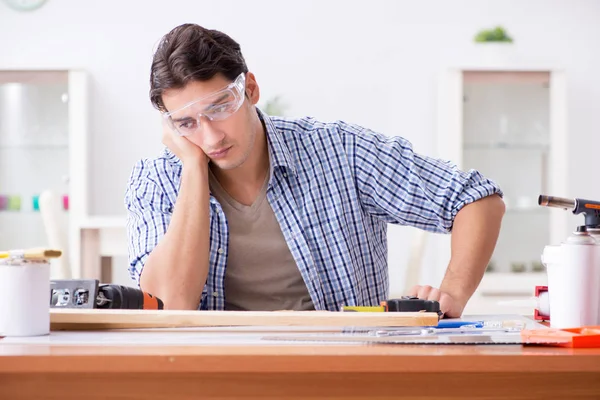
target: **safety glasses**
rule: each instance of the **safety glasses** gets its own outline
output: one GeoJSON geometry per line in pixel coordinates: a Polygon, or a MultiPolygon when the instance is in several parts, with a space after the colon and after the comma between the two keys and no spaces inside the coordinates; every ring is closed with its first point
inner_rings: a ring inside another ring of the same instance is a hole
{"type": "Polygon", "coordinates": [[[202,127],[201,118],[204,117],[208,120],[213,121],[218,121],[223,120],[229,117],[239,110],[244,101],[245,87],[245,73],[241,73],[233,82],[223,89],[197,100],[192,101],[181,108],[172,112],[162,113],[169,127],[177,134],[181,136],[189,136],[201,131],[202,127]]]}

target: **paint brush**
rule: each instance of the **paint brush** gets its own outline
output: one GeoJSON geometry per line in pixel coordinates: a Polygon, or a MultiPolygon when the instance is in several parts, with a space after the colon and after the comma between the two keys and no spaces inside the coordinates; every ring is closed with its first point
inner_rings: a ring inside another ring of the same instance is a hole
{"type": "Polygon", "coordinates": [[[57,258],[62,255],[62,251],[53,249],[35,248],[30,249],[4,251],[0,251],[0,259],[10,258],[13,259],[36,260],[44,260],[52,258],[57,258]]]}

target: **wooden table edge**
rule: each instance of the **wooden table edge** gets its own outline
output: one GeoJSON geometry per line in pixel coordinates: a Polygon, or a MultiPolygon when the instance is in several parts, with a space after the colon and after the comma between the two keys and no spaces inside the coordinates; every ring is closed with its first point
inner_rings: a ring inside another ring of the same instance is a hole
{"type": "Polygon", "coordinates": [[[211,373],[228,372],[263,373],[297,373],[320,372],[359,373],[396,372],[403,373],[426,372],[446,373],[483,372],[546,372],[550,373],[573,372],[600,373],[600,351],[584,351],[598,349],[553,349],[547,352],[479,354],[468,351],[464,354],[436,353],[436,349],[429,347],[431,354],[425,349],[406,353],[390,352],[370,353],[366,351],[354,351],[356,347],[340,347],[321,352],[314,348],[298,351],[293,346],[291,351],[285,351],[285,345],[278,349],[266,348],[270,351],[226,351],[209,351],[205,353],[193,352],[186,354],[182,349],[164,348],[138,349],[139,353],[103,353],[101,348],[79,353],[50,349],[50,354],[17,354],[0,356],[0,374],[27,373],[67,373],[71,372],[118,373],[211,373]]]}

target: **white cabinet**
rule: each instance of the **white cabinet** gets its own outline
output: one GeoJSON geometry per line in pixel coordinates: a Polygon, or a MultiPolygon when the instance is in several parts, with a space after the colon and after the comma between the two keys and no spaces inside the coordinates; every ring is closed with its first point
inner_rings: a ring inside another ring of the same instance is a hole
{"type": "MultiPolygon", "coordinates": [[[[85,72],[68,70],[0,70],[0,250],[46,246],[50,245],[45,225],[40,214],[40,194],[51,191],[61,203],[56,212],[55,221],[59,226],[53,231],[68,248],[63,249],[71,265],[79,266],[79,237],[78,226],[83,216],[87,214],[87,139],[88,135],[87,118],[87,77],[85,72]]],[[[53,277],[63,277],[71,273],[53,269],[53,277]]]]}
{"type": "MultiPolygon", "coordinates": [[[[567,166],[566,97],[565,72],[548,67],[503,64],[489,65],[482,66],[473,65],[450,68],[442,72],[439,88],[437,148],[439,157],[453,161],[463,170],[476,169],[497,182],[503,188],[506,211],[497,245],[490,266],[480,286],[464,313],[519,312],[523,310],[497,306],[497,302],[533,296],[535,285],[546,285],[546,273],[540,263],[540,256],[545,245],[559,242],[569,234],[568,212],[540,207],[537,202],[540,194],[568,197],[566,176],[567,166]]],[[[442,251],[438,264],[446,268],[450,253],[450,238],[435,238],[434,242],[442,251]]],[[[534,310],[525,310],[531,315],[534,310]]]]}

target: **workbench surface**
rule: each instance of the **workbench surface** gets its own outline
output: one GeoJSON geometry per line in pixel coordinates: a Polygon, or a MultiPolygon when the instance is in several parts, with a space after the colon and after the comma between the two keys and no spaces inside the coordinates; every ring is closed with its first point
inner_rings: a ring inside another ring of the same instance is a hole
{"type": "Polygon", "coordinates": [[[350,398],[388,399],[400,397],[419,399],[600,399],[600,349],[581,349],[512,345],[406,345],[295,341],[292,337],[307,334],[302,327],[235,327],[227,328],[148,329],[125,331],[57,331],[48,336],[35,338],[5,338],[0,340],[0,399],[22,399],[63,398],[76,394],[78,398],[93,399],[116,397],[138,399],[194,399],[201,398],[226,399],[250,398],[257,399],[333,399],[350,398]]]}

